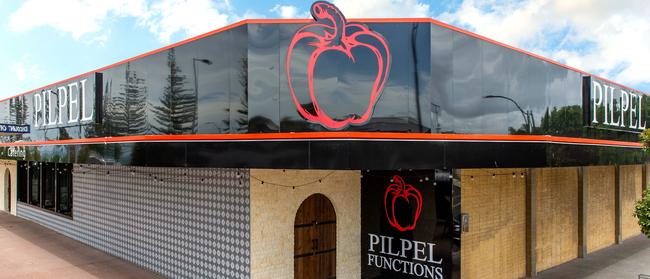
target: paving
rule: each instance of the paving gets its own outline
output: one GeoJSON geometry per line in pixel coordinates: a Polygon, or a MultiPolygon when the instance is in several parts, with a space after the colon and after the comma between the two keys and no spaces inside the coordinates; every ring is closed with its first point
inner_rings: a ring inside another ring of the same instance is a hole
{"type": "Polygon", "coordinates": [[[592,253],[581,259],[577,259],[539,273],[537,278],[588,278],[592,279],[601,278],[605,279],[628,278],[636,279],[641,278],[639,274],[650,275],[650,239],[644,236],[640,235],[623,241],[620,245],[614,245],[592,253]]]}
{"type": "MultiPolygon", "coordinates": [[[[30,221],[0,212],[0,279],[9,278],[136,278],[163,278],[158,275],[135,265],[81,243],[30,221]]],[[[650,240],[642,235],[625,240],[622,244],[609,247],[595,252],[582,259],[577,259],[539,273],[536,278],[601,278],[605,279],[624,278],[638,279],[640,274],[650,275],[650,240]]]]}
{"type": "Polygon", "coordinates": [[[162,277],[135,265],[81,243],[30,221],[10,215],[4,212],[0,212],[0,279],[9,278],[124,278],[162,278],[162,277]]]}

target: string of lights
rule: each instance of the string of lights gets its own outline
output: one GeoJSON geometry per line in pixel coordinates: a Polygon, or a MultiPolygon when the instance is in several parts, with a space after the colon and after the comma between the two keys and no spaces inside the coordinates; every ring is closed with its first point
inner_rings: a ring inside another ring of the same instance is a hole
{"type": "Polygon", "coordinates": [[[251,179],[252,178],[260,182],[260,184],[264,185],[265,184],[294,189],[307,186],[318,183],[322,183],[322,181],[336,172],[334,169],[333,171],[331,171],[325,175],[317,179],[307,182],[294,185],[286,185],[278,183],[267,181],[251,175],[251,179]]]}
{"type": "MultiPolygon", "coordinates": [[[[93,174],[102,174],[107,176],[114,175],[131,175],[129,176],[144,175],[149,177],[154,181],[162,183],[166,182],[171,183],[188,179],[188,174],[186,170],[180,175],[173,175],[168,172],[142,172],[139,167],[129,167],[126,171],[117,169],[107,170],[100,168],[104,165],[82,164],[76,169],[72,168],[72,172],[77,172],[93,174]]],[[[262,185],[270,185],[274,186],[294,189],[322,183],[326,179],[337,171],[333,170],[316,179],[301,183],[291,185],[280,183],[257,177],[253,175],[248,175],[253,179],[257,181],[262,185]]],[[[469,177],[472,182],[475,178],[486,177],[491,177],[493,178],[505,176],[510,176],[515,178],[519,175],[523,179],[527,173],[523,172],[502,173],[490,172],[486,170],[479,170],[485,174],[461,175],[461,178],[469,177]]],[[[409,169],[407,174],[401,175],[405,179],[416,179],[420,182],[427,182],[433,180],[431,171],[428,171],[424,174],[416,170],[409,169]]],[[[360,178],[368,177],[381,177],[393,182],[391,176],[386,175],[374,174],[369,170],[361,171],[360,178]]],[[[207,179],[215,178],[211,176],[201,175],[192,175],[190,179],[197,179],[203,182],[207,179]]],[[[239,180],[239,185],[243,184],[242,179],[246,178],[243,171],[238,171],[236,175],[239,180]]],[[[18,168],[30,168],[30,164],[18,164],[18,168]]],[[[63,168],[54,169],[60,173],[68,169],[63,168]]],[[[434,180],[432,185],[437,185],[434,180]]],[[[7,167],[8,163],[2,163],[7,167]]],[[[44,163],[38,163],[39,166],[44,163]]],[[[452,174],[449,179],[453,178],[452,174]]]]}

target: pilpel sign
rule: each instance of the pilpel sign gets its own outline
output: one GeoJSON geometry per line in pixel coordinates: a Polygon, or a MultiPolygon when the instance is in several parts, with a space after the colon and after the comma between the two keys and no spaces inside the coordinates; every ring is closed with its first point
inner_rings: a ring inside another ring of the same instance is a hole
{"type": "Polygon", "coordinates": [[[589,76],[583,78],[583,104],[585,124],[589,126],[607,129],[633,131],[638,132],[646,129],[648,108],[649,100],[646,100],[647,96],[641,93],[632,91],[599,79],[589,76]]]}
{"type": "Polygon", "coordinates": [[[102,73],[95,73],[95,74],[73,81],[56,85],[33,93],[27,98],[32,102],[33,112],[31,119],[33,128],[42,129],[80,125],[100,122],[101,111],[95,108],[101,108],[102,92],[101,93],[102,84],[102,73]]]}

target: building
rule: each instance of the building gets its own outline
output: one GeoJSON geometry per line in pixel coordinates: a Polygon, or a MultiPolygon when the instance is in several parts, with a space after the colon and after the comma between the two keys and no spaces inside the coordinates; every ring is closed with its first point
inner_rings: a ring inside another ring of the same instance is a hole
{"type": "Polygon", "coordinates": [[[206,34],[1,101],[0,118],[6,122],[31,126],[31,133],[4,137],[0,149],[6,174],[3,195],[9,197],[11,214],[30,219],[77,240],[169,277],[271,278],[517,278],[534,274],[641,233],[631,211],[647,182],[647,160],[636,135],[646,128],[650,106],[645,93],[431,19],[370,19],[348,20],[330,3],[319,1],[312,6],[313,20],[245,20],[206,34]]]}

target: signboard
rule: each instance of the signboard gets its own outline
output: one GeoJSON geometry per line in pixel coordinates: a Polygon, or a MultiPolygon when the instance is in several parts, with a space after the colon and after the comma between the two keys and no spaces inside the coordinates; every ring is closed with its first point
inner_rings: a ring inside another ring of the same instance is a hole
{"type": "Polygon", "coordinates": [[[363,173],[362,184],[361,215],[362,223],[361,234],[362,278],[424,278],[439,279],[452,278],[453,227],[451,196],[451,180],[448,174],[443,176],[445,181],[436,181],[436,173],[432,171],[424,172],[372,171],[363,173]]]}
{"type": "Polygon", "coordinates": [[[364,125],[372,118],[374,107],[379,100],[390,71],[391,55],[388,43],[383,36],[360,22],[349,22],[338,8],[333,4],[323,1],[315,1],[310,9],[314,22],[305,25],[297,30],[288,46],[285,64],[285,70],[288,86],[298,113],[307,121],[319,124],[330,130],[340,130],[352,125],[358,126],[364,125]],[[325,65],[336,65],[341,72],[344,68],[357,70],[356,74],[345,77],[352,83],[361,83],[373,80],[373,86],[361,94],[368,97],[364,104],[365,108],[361,111],[348,111],[341,115],[332,114],[332,106],[339,106],[322,96],[331,95],[332,84],[328,86],[318,85],[319,73],[325,65]],[[366,69],[358,69],[359,65],[366,69]],[[368,72],[373,73],[368,76],[368,72]]]}
{"type": "Polygon", "coordinates": [[[593,127],[611,130],[619,130],[633,132],[640,132],[646,129],[649,110],[650,100],[647,95],[611,83],[591,76],[583,77],[583,108],[585,125],[593,127]]]}
{"type": "Polygon", "coordinates": [[[0,134],[26,134],[30,133],[30,126],[28,125],[5,124],[4,124],[0,124],[0,134]]]}
{"type": "Polygon", "coordinates": [[[100,72],[96,74],[43,89],[26,96],[32,107],[30,119],[33,127],[37,129],[45,129],[80,125],[99,122],[102,120],[95,111],[101,111],[101,100],[102,79],[100,72]]]}
{"type": "Polygon", "coordinates": [[[7,152],[7,156],[13,158],[19,158],[24,160],[26,157],[26,148],[23,146],[13,146],[9,147],[7,152]]]}

